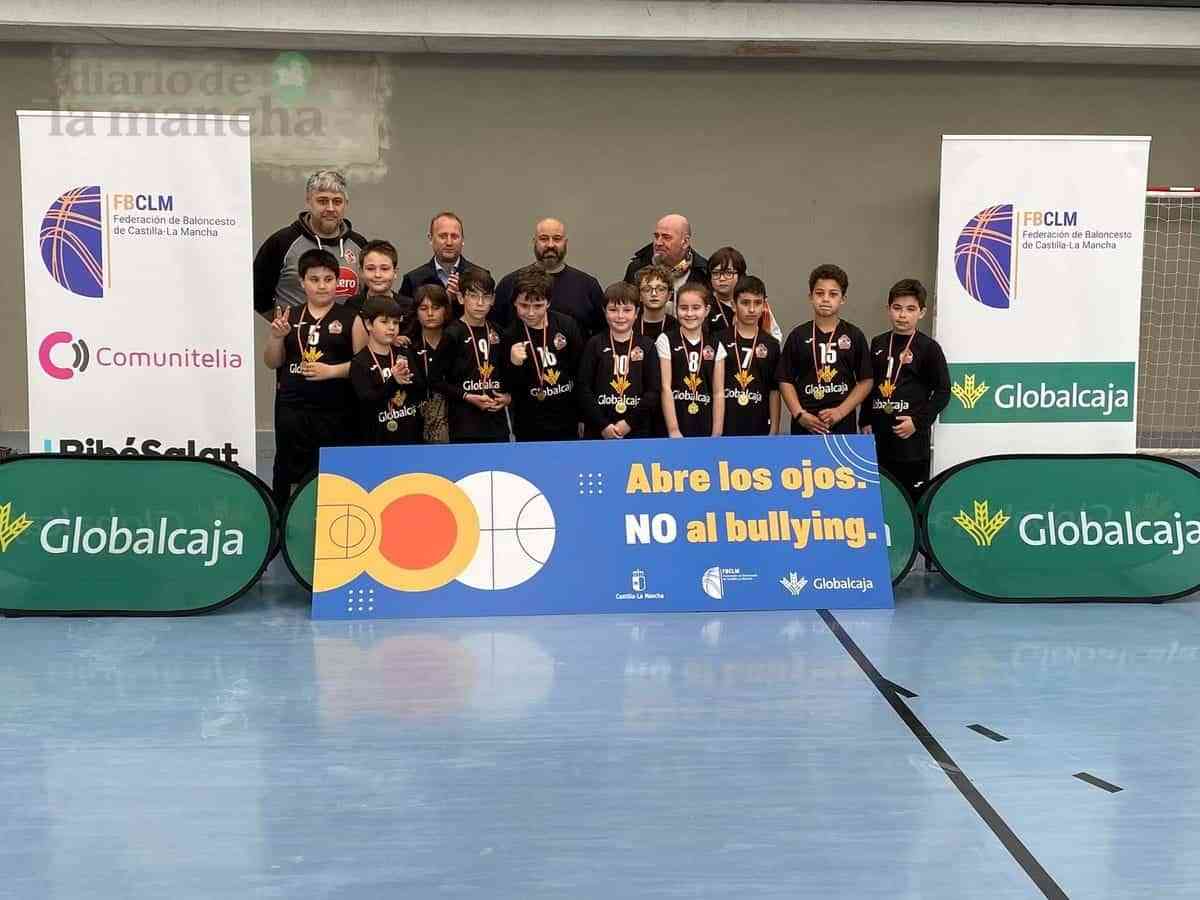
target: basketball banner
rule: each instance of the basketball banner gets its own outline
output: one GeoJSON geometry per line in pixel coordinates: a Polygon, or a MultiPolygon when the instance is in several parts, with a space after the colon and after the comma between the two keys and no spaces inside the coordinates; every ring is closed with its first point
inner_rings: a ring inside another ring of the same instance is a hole
{"type": "Polygon", "coordinates": [[[29,402],[29,442],[31,451],[100,456],[192,456],[237,464],[253,471],[255,460],[249,126],[246,117],[87,112],[19,111],[29,402]]]}
{"type": "Polygon", "coordinates": [[[317,484],[312,606],[314,618],[438,617],[586,613],[892,607],[893,594],[878,470],[872,438],[860,436],[644,440],[323,449],[317,484]]]}
{"type": "Polygon", "coordinates": [[[1138,355],[1145,204],[1150,137],[943,136],[938,246],[936,334],[951,368],[952,396],[934,433],[934,472],[988,454],[1019,452],[1131,452],[1135,449],[1136,369],[1138,355]]]}

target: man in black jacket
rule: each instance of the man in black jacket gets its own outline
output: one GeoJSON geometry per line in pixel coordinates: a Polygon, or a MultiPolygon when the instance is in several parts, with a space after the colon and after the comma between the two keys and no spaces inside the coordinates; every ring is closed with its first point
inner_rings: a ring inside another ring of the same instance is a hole
{"type": "MultiPolygon", "coordinates": [[[[568,242],[565,223],[553,218],[544,218],[535,225],[533,238],[534,266],[551,276],[554,312],[570,315],[579,326],[584,339],[605,328],[603,290],[595,277],[565,263],[568,242]]],[[[507,274],[499,283],[491,318],[504,330],[515,320],[514,307],[518,278],[525,268],[507,274]]]]}
{"type": "Polygon", "coordinates": [[[461,218],[452,211],[443,211],[432,217],[428,236],[434,256],[427,262],[404,275],[399,292],[402,296],[413,297],[418,286],[438,284],[445,288],[452,302],[452,313],[457,318],[462,314],[462,299],[459,287],[459,278],[463,272],[475,265],[462,256],[464,241],[464,228],[461,218]]]}
{"type": "Polygon", "coordinates": [[[346,178],[337,170],[320,170],[311,175],[306,184],[306,209],[300,212],[294,222],[271,235],[258,250],[253,265],[254,309],[269,321],[275,318],[275,308],[301,306],[307,301],[296,266],[300,257],[307,250],[324,249],[333,253],[340,265],[336,291],[337,302],[344,302],[358,293],[362,251],[368,241],[355,230],[345,214],[349,202],[346,178]]]}
{"type": "Polygon", "coordinates": [[[656,223],[651,244],[646,245],[634,254],[627,268],[624,279],[627,283],[636,284],[636,274],[642,268],[653,263],[662,265],[671,271],[675,292],[687,282],[698,282],[708,286],[709,278],[707,260],[691,247],[692,230],[687,218],[678,214],[670,214],[663,217],[656,223]]]}

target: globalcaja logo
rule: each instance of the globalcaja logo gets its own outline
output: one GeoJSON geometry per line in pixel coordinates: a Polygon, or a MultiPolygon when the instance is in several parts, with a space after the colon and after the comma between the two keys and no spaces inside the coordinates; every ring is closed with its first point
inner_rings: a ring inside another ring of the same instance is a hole
{"type": "Polygon", "coordinates": [[[941,413],[943,423],[1092,422],[1132,422],[1135,364],[1130,362],[1002,363],[954,363],[950,365],[953,401],[941,413]]]}
{"type": "Polygon", "coordinates": [[[780,583],[789,594],[793,597],[798,597],[808,583],[807,578],[801,577],[795,572],[790,572],[787,577],[779,579],[780,583]]]}
{"type": "Polygon", "coordinates": [[[86,371],[93,360],[100,368],[191,369],[237,369],[243,367],[242,355],[226,348],[183,348],[178,350],[152,349],[126,349],[103,345],[93,353],[84,338],[75,338],[69,331],[53,331],[39,343],[38,358],[40,366],[47,375],[58,380],[68,380],[86,371]],[[69,361],[60,355],[58,363],[54,358],[54,351],[62,345],[70,345],[74,356],[69,361]]]}
{"type": "Polygon", "coordinates": [[[1001,510],[993,514],[989,510],[989,500],[973,501],[973,515],[968,515],[963,509],[953,518],[954,522],[970,536],[977,546],[984,547],[990,547],[994,538],[1003,528],[1011,518],[1001,510]]]}
{"type": "Polygon", "coordinates": [[[1013,204],[1003,204],[986,208],[970,219],[959,235],[955,248],[955,269],[960,283],[971,297],[986,306],[997,309],[1009,309],[1013,291],[1013,204]]]}
{"type": "Polygon", "coordinates": [[[12,503],[10,501],[0,506],[0,553],[6,552],[10,544],[33,525],[33,521],[24,514],[19,515],[16,519],[12,519],[12,503]]]}
{"type": "Polygon", "coordinates": [[[5,590],[0,595],[0,609],[25,611],[170,612],[194,611],[225,603],[255,581],[268,560],[274,533],[274,516],[264,488],[233,467],[192,460],[96,459],[36,455],[20,457],[0,465],[0,552],[4,553],[5,590]],[[88,585],[88,591],[72,590],[80,584],[88,585]]]}
{"type": "Polygon", "coordinates": [[[1115,455],[1030,455],[987,458],[966,463],[947,472],[926,495],[926,533],[934,559],[949,579],[973,593],[993,599],[1056,600],[1164,599],[1189,593],[1200,587],[1200,476],[1189,467],[1153,456],[1115,455]],[[996,496],[1006,497],[1001,508],[996,496]]]}
{"type": "Polygon", "coordinates": [[[104,242],[102,196],[99,185],[89,185],[70,189],[59,196],[49,208],[43,220],[39,237],[41,256],[49,274],[59,285],[76,295],[93,299],[103,298],[106,282],[104,264],[104,242]]]}
{"type": "Polygon", "coordinates": [[[990,388],[985,382],[976,383],[976,375],[972,373],[964,376],[961,383],[957,382],[953,383],[951,389],[952,395],[962,404],[963,408],[969,410],[974,408],[979,399],[983,397],[990,388]]]}
{"type": "Polygon", "coordinates": [[[523,477],[504,471],[480,471],[454,481],[430,473],[409,473],[389,479],[368,492],[349,478],[331,474],[319,475],[316,515],[314,590],[325,591],[340,587],[365,572],[377,582],[398,591],[427,591],[456,580],[476,590],[505,590],[533,578],[549,560],[555,541],[555,515],[542,491],[523,477]]]}

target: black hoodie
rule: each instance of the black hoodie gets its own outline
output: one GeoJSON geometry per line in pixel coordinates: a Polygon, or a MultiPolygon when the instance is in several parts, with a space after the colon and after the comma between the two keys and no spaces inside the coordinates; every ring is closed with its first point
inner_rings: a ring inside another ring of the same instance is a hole
{"type": "Polygon", "coordinates": [[[320,238],[308,226],[308,211],[301,211],[294,222],[270,236],[259,248],[253,264],[254,306],[257,313],[268,313],[275,306],[285,305],[291,307],[303,305],[306,299],[298,272],[298,258],[309,249],[326,249],[339,259],[341,266],[338,281],[337,298],[340,303],[358,294],[362,251],[368,241],[353,229],[352,223],[347,219],[343,220],[341,234],[335,238],[320,238]]]}

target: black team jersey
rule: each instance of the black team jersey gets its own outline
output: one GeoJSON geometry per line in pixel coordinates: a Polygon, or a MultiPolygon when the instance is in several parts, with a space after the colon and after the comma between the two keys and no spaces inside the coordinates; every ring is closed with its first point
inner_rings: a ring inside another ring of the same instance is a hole
{"type": "Polygon", "coordinates": [[[716,338],[725,348],[725,390],[724,435],[767,435],[770,431],[770,392],[777,390],[776,373],[781,352],[779,341],[760,328],[754,338],[743,338],[733,329],[726,330],[716,338]]]}
{"type": "Polygon", "coordinates": [[[709,316],[705,321],[702,327],[706,335],[715,337],[736,324],[735,311],[733,306],[725,304],[714,297],[709,316]]]}
{"type": "Polygon", "coordinates": [[[721,344],[702,335],[699,341],[692,343],[680,332],[660,336],[656,342],[656,350],[659,358],[670,358],[672,383],[663,387],[671,393],[680,430],[684,437],[707,437],[712,435],[714,375],[715,360],[725,358],[725,349],[721,344]]]}
{"type": "Polygon", "coordinates": [[[353,327],[357,317],[353,309],[334,304],[323,314],[315,317],[306,304],[289,309],[288,320],[292,327],[284,342],[285,357],[277,372],[277,401],[290,407],[335,412],[353,409],[353,395],[348,379],[308,380],[301,373],[301,365],[306,360],[333,365],[348,363],[353,356],[353,327]]]}
{"type": "Polygon", "coordinates": [[[592,337],[586,344],[580,362],[576,389],[580,410],[585,426],[585,437],[598,439],[606,425],[625,420],[631,429],[629,437],[649,437],[655,414],[660,415],[660,369],[653,340],[635,334],[627,341],[614,341],[607,330],[592,337]]]}
{"type": "Polygon", "coordinates": [[[512,423],[516,440],[523,441],[577,439],[577,425],[580,419],[575,391],[576,378],[584,344],[581,328],[572,316],[550,309],[546,328],[529,329],[519,317],[509,326],[502,339],[501,354],[507,368],[506,382],[512,390],[512,423]],[[512,365],[510,352],[513,345],[526,343],[527,357],[521,366],[512,365]]]}
{"type": "MultiPolygon", "coordinates": [[[[862,331],[849,322],[840,321],[832,333],[816,329],[816,348],[813,344],[814,323],[810,320],[792,330],[782,348],[777,374],[778,383],[791,383],[796,389],[802,408],[811,414],[838,406],[859,382],[873,377],[868,343],[862,331]]],[[[832,428],[833,433],[854,434],[858,431],[856,413],[850,413],[832,428]]],[[[792,419],[791,434],[810,434],[797,420],[792,419]]]]}
{"type": "Polygon", "coordinates": [[[880,462],[928,460],[931,453],[931,431],[935,420],[948,403],[951,395],[950,375],[942,349],[935,340],[918,331],[910,337],[889,332],[875,337],[870,344],[870,355],[875,383],[865,405],[875,439],[880,462]],[[897,437],[892,430],[898,416],[911,416],[916,430],[907,440],[897,437]]]}
{"type": "Polygon", "coordinates": [[[368,346],[358,353],[351,362],[350,381],[356,397],[359,417],[360,440],[366,445],[414,444],[422,442],[423,425],[419,410],[419,404],[426,394],[423,366],[411,349],[394,348],[388,353],[376,354],[368,346]],[[399,384],[392,375],[402,360],[406,361],[412,376],[412,384],[399,384]]]}
{"type": "Polygon", "coordinates": [[[646,337],[654,341],[660,334],[678,331],[679,326],[677,320],[668,313],[661,322],[645,322],[639,314],[634,326],[634,335],[641,337],[646,337]]]}
{"type": "Polygon", "coordinates": [[[505,411],[487,412],[464,400],[466,394],[485,394],[491,396],[509,392],[503,381],[503,368],[500,357],[500,336],[493,325],[471,327],[463,320],[457,320],[446,327],[431,367],[432,388],[446,397],[449,438],[451,442],[495,442],[508,440],[508,429],[505,411]]]}

